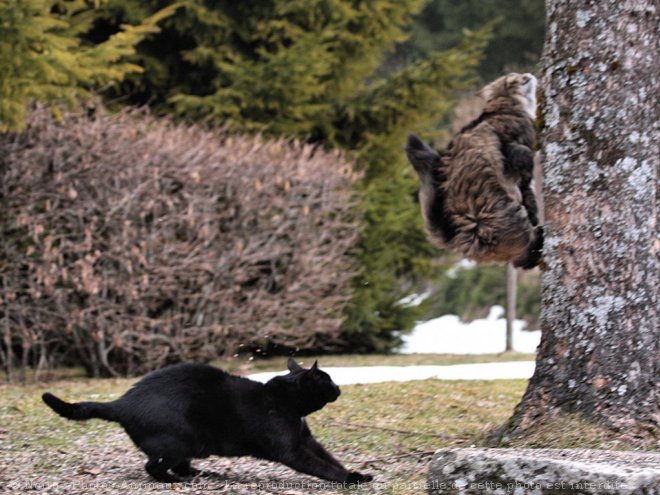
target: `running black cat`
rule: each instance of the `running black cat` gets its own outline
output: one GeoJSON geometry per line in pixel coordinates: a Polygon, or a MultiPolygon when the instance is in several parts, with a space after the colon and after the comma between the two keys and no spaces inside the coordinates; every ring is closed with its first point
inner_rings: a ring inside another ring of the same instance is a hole
{"type": "Polygon", "coordinates": [[[67,403],[49,393],[43,395],[43,401],[62,417],[77,420],[99,418],[120,423],[133,441],[148,457],[146,471],[157,480],[167,482],[180,481],[179,476],[193,476],[199,472],[190,466],[191,459],[211,456],[250,456],[282,463],[300,472],[339,483],[371,482],[371,475],[348,471],[313,437],[304,418],[340,396],[340,390],[327,374],[319,369],[316,361],[310,369],[301,368],[293,359],[288,359],[289,374],[276,377],[263,384],[246,378],[235,376],[208,365],[192,364],[175,365],[150,373],[119,399],[108,403],[91,402],[67,403]]]}

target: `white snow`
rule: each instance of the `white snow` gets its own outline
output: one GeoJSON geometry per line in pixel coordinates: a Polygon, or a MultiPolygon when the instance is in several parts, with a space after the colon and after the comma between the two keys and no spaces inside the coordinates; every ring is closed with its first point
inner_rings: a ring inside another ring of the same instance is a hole
{"type": "MultiPolygon", "coordinates": [[[[428,321],[419,323],[410,334],[401,336],[404,342],[400,352],[407,354],[419,353],[430,354],[436,353],[455,354],[496,354],[505,351],[506,323],[502,317],[505,310],[500,306],[493,306],[487,318],[476,320],[470,323],[462,323],[456,315],[447,315],[428,321]]],[[[393,381],[400,382],[433,378],[449,380],[529,379],[533,374],[535,365],[534,361],[483,363],[440,366],[376,366],[354,367],[322,367],[338,385],[363,384],[393,381]]],[[[515,351],[533,354],[540,341],[540,331],[523,331],[524,321],[515,319],[513,329],[513,343],[515,351]]],[[[248,375],[250,379],[265,382],[274,377],[288,372],[267,372],[248,375]]],[[[416,298],[412,298],[408,303],[413,302],[416,298]]]]}
{"type": "MultiPolygon", "coordinates": [[[[484,380],[507,379],[527,379],[531,377],[536,363],[529,361],[521,362],[508,362],[486,363],[439,366],[376,366],[354,367],[330,367],[321,369],[330,375],[334,382],[339,385],[378,383],[392,381],[401,382],[433,378],[445,380],[484,380]]],[[[284,372],[264,372],[247,376],[249,378],[263,383],[276,376],[288,373],[284,372]]]]}
{"type": "Polygon", "coordinates": [[[411,294],[397,301],[398,304],[405,307],[412,307],[417,306],[423,302],[427,298],[431,295],[431,291],[420,294],[411,294]]]}
{"type": "MultiPolygon", "coordinates": [[[[500,306],[493,306],[487,318],[475,320],[469,323],[462,323],[457,315],[447,315],[428,321],[418,323],[410,334],[401,336],[404,343],[399,352],[405,354],[424,353],[467,354],[480,354],[499,353],[505,351],[506,337],[506,321],[502,318],[505,310],[500,306]]],[[[515,351],[526,353],[534,353],[540,341],[540,330],[530,331],[523,330],[525,324],[524,320],[514,320],[513,329],[513,346],[515,351]]]]}

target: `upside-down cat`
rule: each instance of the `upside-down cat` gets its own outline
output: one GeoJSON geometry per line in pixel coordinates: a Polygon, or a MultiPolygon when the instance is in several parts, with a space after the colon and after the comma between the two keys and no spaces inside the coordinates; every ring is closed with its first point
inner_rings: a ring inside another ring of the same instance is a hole
{"type": "Polygon", "coordinates": [[[531,184],[534,162],[533,146],[535,139],[536,80],[533,75],[511,73],[492,82],[477,92],[486,102],[482,114],[458,132],[444,151],[437,153],[412,133],[409,137],[405,153],[418,174],[421,184],[419,196],[423,215],[431,238],[438,246],[454,249],[466,257],[479,262],[510,261],[517,267],[532,268],[540,263],[543,244],[543,229],[538,224],[538,211],[531,184]]]}

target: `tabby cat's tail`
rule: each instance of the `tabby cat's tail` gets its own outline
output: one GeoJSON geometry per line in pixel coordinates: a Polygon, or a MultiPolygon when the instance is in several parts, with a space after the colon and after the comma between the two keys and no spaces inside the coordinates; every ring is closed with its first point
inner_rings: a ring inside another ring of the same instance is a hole
{"type": "Polygon", "coordinates": [[[477,202],[473,201],[467,204],[466,211],[457,214],[452,217],[456,228],[456,234],[452,241],[452,246],[466,257],[480,262],[511,261],[517,266],[523,266],[524,262],[517,263],[519,259],[526,258],[530,245],[535,237],[535,232],[528,218],[527,210],[521,204],[511,201],[507,204],[498,203],[479,209],[477,202]]]}
{"type": "Polygon", "coordinates": [[[84,420],[93,418],[97,418],[112,421],[117,421],[111,403],[86,402],[72,403],[68,403],[49,393],[44,393],[41,398],[46,404],[58,414],[63,417],[74,420],[84,420]]]}

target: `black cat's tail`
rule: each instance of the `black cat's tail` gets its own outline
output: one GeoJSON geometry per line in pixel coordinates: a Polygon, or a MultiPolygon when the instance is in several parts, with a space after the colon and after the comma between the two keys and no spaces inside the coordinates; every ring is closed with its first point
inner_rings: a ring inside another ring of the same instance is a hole
{"type": "Polygon", "coordinates": [[[88,402],[68,403],[49,393],[44,393],[41,398],[46,404],[58,414],[63,417],[74,420],[84,420],[93,418],[97,418],[112,421],[119,421],[116,417],[111,403],[88,402]]]}

